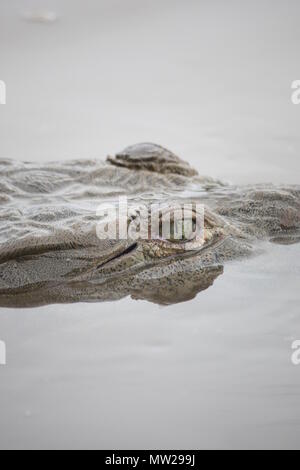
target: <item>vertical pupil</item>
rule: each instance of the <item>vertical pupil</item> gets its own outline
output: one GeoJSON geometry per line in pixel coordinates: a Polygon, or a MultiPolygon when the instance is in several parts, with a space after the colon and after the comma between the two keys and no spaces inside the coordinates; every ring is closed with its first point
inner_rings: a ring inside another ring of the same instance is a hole
{"type": "MultiPolygon", "coordinates": [[[[188,240],[192,238],[195,234],[197,230],[197,224],[195,219],[193,218],[185,220],[183,217],[174,221],[175,217],[174,217],[169,220],[170,226],[170,239],[176,241],[184,240],[188,240]]],[[[164,220],[160,219],[159,226],[159,238],[163,238],[164,234],[163,225],[163,221],[164,220]]]]}
{"type": "Polygon", "coordinates": [[[163,233],[162,220],[160,220],[159,225],[159,237],[162,238],[163,233]]]}

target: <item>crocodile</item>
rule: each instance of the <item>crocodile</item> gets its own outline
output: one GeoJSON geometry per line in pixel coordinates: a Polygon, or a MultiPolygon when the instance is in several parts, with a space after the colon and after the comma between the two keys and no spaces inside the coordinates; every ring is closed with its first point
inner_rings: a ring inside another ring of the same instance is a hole
{"type": "Polygon", "coordinates": [[[300,241],[300,186],[294,185],[275,186],[271,185],[234,186],[208,177],[200,176],[194,168],[170,151],[158,145],[147,143],[131,146],[104,161],[87,159],[39,164],[0,159],[0,307],[27,308],[59,303],[114,301],[129,296],[137,300],[145,300],[162,305],[168,305],[193,299],[202,291],[212,286],[217,278],[223,274],[226,262],[236,259],[244,259],[260,252],[262,241],[281,244],[292,244],[300,241]],[[130,209],[126,215],[129,226],[140,218],[139,206],[145,207],[149,212],[155,203],[172,213],[170,236],[164,237],[160,230],[157,236],[131,238],[129,230],[126,237],[100,238],[97,229],[108,225],[107,215],[99,214],[98,208],[105,203],[117,208],[120,197],[127,197],[130,209]],[[174,238],[174,225],[182,222],[172,209],[187,205],[193,208],[200,204],[203,209],[203,237],[197,237],[198,226],[193,223],[191,233],[182,232],[182,239],[174,238]]]}

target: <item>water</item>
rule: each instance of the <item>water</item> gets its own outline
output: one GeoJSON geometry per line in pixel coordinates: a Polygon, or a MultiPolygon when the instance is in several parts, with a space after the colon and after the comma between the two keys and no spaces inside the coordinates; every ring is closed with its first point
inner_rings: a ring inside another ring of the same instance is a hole
{"type": "MultiPolygon", "coordinates": [[[[2,0],[0,9],[1,59],[0,79],[7,81],[7,106],[0,106],[0,156],[33,161],[103,157],[133,143],[146,140],[161,143],[184,157],[202,173],[237,183],[269,182],[299,183],[299,142],[300,107],[290,104],[291,82],[298,78],[299,2],[259,1],[246,2],[196,1],[99,1],[49,0],[45,2],[2,0]],[[56,14],[59,19],[48,24],[25,21],[21,16],[36,5],[56,14]]],[[[300,245],[280,246],[264,244],[264,254],[256,258],[228,264],[213,286],[188,303],[165,307],[128,299],[113,303],[58,305],[28,310],[0,309],[0,338],[7,344],[7,367],[0,367],[0,448],[166,448],[299,447],[300,408],[299,404],[300,368],[291,364],[291,342],[300,338],[299,293],[300,268],[299,263],[300,245]]]]}

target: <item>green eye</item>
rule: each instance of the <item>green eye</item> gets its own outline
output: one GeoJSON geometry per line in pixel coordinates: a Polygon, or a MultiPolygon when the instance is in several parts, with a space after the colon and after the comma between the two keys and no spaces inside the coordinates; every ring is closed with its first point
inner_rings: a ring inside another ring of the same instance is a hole
{"type": "Polygon", "coordinates": [[[193,239],[195,235],[197,226],[196,221],[192,219],[184,221],[183,219],[179,219],[181,220],[172,221],[170,227],[170,240],[168,241],[175,242],[183,242],[188,241],[193,239]]]}

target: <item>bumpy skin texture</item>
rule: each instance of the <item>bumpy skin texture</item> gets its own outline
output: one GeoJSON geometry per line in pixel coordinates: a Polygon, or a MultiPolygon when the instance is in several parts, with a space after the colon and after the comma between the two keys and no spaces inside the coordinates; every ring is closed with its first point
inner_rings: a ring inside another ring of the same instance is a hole
{"type": "Polygon", "coordinates": [[[201,177],[186,163],[164,148],[151,144],[140,144],[128,148],[104,162],[85,160],[40,165],[0,159],[0,306],[29,307],[54,303],[87,302],[117,300],[129,295],[136,299],[144,299],[164,305],[188,300],[195,297],[197,293],[211,286],[216,278],[223,273],[223,266],[226,261],[249,256],[256,251],[258,240],[270,240],[277,243],[297,243],[300,239],[300,186],[275,187],[263,186],[237,188],[224,185],[209,178],[201,177]],[[171,209],[176,205],[193,202],[205,205],[205,244],[187,251],[167,240],[99,240],[96,231],[97,225],[107,223],[97,216],[97,208],[102,202],[117,203],[119,195],[127,195],[131,203],[149,206],[154,202],[162,202],[171,209]]]}
{"type": "Polygon", "coordinates": [[[184,162],[171,152],[163,147],[149,143],[145,143],[128,147],[113,158],[108,156],[108,161],[114,165],[135,170],[142,170],[165,174],[178,174],[189,177],[197,175],[197,171],[190,167],[188,163],[184,162]]]}

